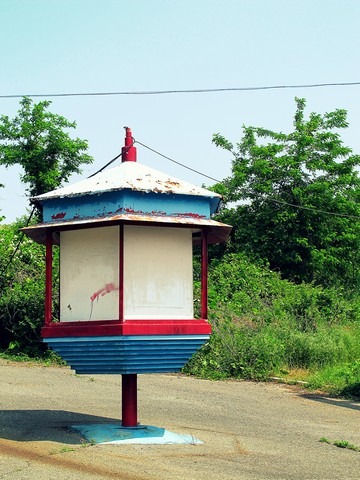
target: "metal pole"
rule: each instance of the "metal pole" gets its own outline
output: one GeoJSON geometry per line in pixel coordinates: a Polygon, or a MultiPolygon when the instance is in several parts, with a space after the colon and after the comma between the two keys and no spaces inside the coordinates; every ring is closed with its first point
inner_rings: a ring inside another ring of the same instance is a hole
{"type": "Polygon", "coordinates": [[[137,374],[123,374],[122,377],[122,427],[137,427],[137,374]]]}

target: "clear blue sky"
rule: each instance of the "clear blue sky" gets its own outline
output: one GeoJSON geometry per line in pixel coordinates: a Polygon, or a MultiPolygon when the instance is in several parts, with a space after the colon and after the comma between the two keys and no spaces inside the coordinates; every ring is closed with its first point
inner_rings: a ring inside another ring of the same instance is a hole
{"type": "MultiPolygon", "coordinates": [[[[360,2],[356,0],[71,0],[0,0],[0,95],[126,91],[239,87],[360,81],[360,2]]],[[[322,113],[339,108],[348,109],[350,126],[343,134],[344,142],[360,154],[360,86],[305,89],[141,96],[75,97],[52,99],[51,111],[77,122],[76,135],[89,141],[89,152],[96,161],[71,181],[76,181],[97,170],[117,154],[123,144],[123,125],[130,126],[136,139],[179,161],[220,180],[230,173],[231,157],[211,144],[212,133],[220,132],[234,143],[240,139],[242,125],[261,126],[276,130],[290,131],[294,109],[294,96],[306,97],[309,111],[322,113]]],[[[8,223],[26,212],[27,202],[17,169],[0,167],[0,182],[7,186],[0,190],[0,210],[8,223]]],[[[173,164],[138,146],[138,161],[195,184],[210,183],[207,179],[173,164]]],[[[14,116],[18,108],[19,99],[0,99],[0,114],[14,116]]]]}

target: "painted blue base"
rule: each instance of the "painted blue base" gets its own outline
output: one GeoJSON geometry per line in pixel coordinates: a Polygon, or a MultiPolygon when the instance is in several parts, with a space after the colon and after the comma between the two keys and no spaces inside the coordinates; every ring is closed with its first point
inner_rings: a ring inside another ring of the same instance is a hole
{"type": "Polygon", "coordinates": [[[50,348],[63,358],[77,374],[122,374],[155,373],[178,372],[198,349],[209,339],[209,335],[166,335],[150,336],[119,336],[97,337],[72,337],[50,338],[44,339],[50,348]]]}
{"type": "Polygon", "coordinates": [[[203,442],[195,438],[191,435],[172,433],[162,428],[146,425],[133,428],[124,428],[119,424],[88,424],[84,425],[77,425],[69,427],[73,430],[79,433],[90,443],[99,444],[191,444],[202,444],[203,442]]]}

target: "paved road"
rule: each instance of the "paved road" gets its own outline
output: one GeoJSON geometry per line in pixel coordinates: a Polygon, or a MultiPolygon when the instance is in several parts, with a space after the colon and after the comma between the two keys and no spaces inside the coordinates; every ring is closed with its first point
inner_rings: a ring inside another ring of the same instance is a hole
{"type": "Polygon", "coordinates": [[[360,453],[319,442],[322,436],[332,441],[343,440],[360,446],[360,403],[307,394],[289,387],[272,384],[241,382],[211,382],[178,375],[139,375],[139,420],[145,424],[163,427],[173,432],[193,435],[203,441],[204,445],[86,445],[78,435],[69,431],[67,426],[79,423],[102,423],[120,420],[120,376],[78,376],[66,368],[41,367],[0,361],[0,478],[6,480],[81,480],[85,479],[152,480],[266,480],[274,479],[299,480],[347,480],[360,478],[360,453]]]}

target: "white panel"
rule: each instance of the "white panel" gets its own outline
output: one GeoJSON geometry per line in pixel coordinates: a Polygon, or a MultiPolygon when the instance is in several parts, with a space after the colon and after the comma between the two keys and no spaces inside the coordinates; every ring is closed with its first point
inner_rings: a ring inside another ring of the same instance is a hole
{"type": "Polygon", "coordinates": [[[140,226],[126,226],[124,232],[124,315],[125,319],[137,318],[141,319],[166,318],[170,319],[193,318],[193,278],[192,255],[192,233],[190,229],[140,226]]]}
{"type": "Polygon", "coordinates": [[[118,320],[119,310],[119,227],[103,227],[99,228],[72,231],[68,232],[61,232],[60,237],[60,321],[118,320]]]}

